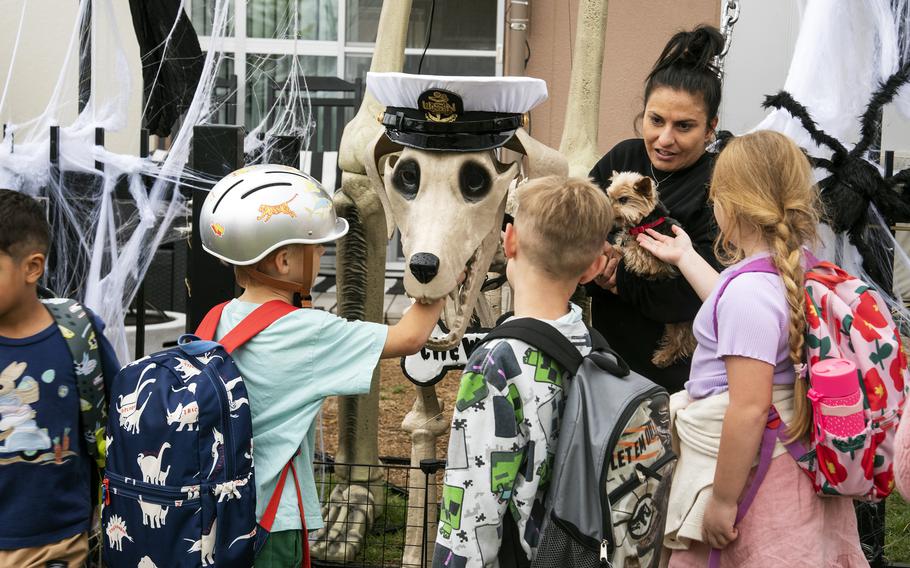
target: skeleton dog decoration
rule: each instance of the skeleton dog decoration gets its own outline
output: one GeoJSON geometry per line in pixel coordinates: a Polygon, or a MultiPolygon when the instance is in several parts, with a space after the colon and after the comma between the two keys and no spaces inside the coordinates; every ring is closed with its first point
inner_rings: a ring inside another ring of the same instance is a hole
{"type": "Polygon", "coordinates": [[[398,226],[406,261],[404,284],[407,294],[420,303],[448,297],[454,301],[454,310],[446,311],[444,336],[430,338],[428,348],[445,351],[458,345],[471,320],[482,284],[498,247],[509,187],[519,177],[519,163],[502,164],[493,151],[504,147],[529,157],[529,178],[552,174],[567,175],[566,160],[552,149],[531,138],[522,128],[524,114],[547,98],[545,81],[526,77],[463,77],[455,78],[387,73],[368,73],[367,88],[386,108],[381,120],[386,129],[373,141],[363,162],[384,206],[389,234],[398,226]],[[464,282],[457,281],[464,272],[464,282]]]}
{"type": "MultiPolygon", "coordinates": [[[[568,174],[566,161],[559,153],[534,140],[521,128],[525,114],[548,96],[543,80],[523,77],[491,78],[454,78],[386,73],[368,73],[367,90],[386,107],[380,119],[385,129],[370,144],[362,162],[385,211],[388,235],[398,226],[406,261],[404,284],[407,294],[420,303],[449,297],[453,309],[444,312],[444,335],[432,337],[426,347],[434,352],[448,351],[459,345],[471,320],[493,257],[499,249],[501,229],[510,186],[519,178],[520,164],[500,162],[495,150],[506,147],[528,157],[527,177],[568,174]]],[[[447,430],[431,380],[417,388],[417,399],[401,426],[412,438],[411,461],[414,466],[435,455],[436,438],[447,430]]],[[[423,521],[420,503],[439,500],[417,475],[409,483],[409,514],[403,565],[420,566],[423,551],[433,542],[435,518],[428,518],[427,542],[421,542],[423,521]]]]}

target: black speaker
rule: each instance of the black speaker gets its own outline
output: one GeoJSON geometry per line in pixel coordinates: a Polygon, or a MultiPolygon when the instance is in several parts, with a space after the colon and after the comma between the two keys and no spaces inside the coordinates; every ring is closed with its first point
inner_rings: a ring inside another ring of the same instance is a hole
{"type": "Polygon", "coordinates": [[[302,144],[302,138],[294,136],[285,136],[270,136],[267,143],[263,163],[279,164],[296,168],[300,168],[300,155],[302,144]]]}
{"type": "Polygon", "coordinates": [[[210,189],[221,178],[244,165],[243,141],[244,137],[244,127],[231,125],[200,125],[194,127],[191,166],[196,174],[209,178],[210,182],[202,187],[194,187],[192,194],[192,227],[187,260],[187,303],[187,331],[191,332],[196,329],[208,311],[216,305],[235,297],[235,285],[233,269],[203,250],[200,238],[200,231],[206,228],[198,226],[202,205],[210,189]]]}

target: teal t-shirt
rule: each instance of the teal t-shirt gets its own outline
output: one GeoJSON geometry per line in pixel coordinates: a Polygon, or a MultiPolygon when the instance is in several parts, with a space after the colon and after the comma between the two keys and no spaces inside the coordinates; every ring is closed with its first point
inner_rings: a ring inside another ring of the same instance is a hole
{"type": "MultiPolygon", "coordinates": [[[[257,518],[261,518],[273,493],[282,468],[300,448],[295,464],[299,476],[308,530],[322,528],[323,522],[313,474],[314,438],[314,420],[325,398],[330,396],[364,394],[370,390],[373,369],[378,362],[386,340],[388,326],[368,322],[348,321],[321,310],[301,309],[284,316],[233,353],[233,357],[244,379],[252,414],[254,462],[257,494],[257,518]]],[[[288,475],[272,531],[301,529],[293,477],[288,475]]],[[[259,305],[234,299],[225,307],[215,335],[219,339],[259,305]]]]}

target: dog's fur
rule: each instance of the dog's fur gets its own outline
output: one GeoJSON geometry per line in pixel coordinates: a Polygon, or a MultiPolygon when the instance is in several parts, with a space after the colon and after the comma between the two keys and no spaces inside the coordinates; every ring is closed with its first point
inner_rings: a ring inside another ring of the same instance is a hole
{"type": "MultiPolygon", "coordinates": [[[[649,177],[633,172],[614,172],[606,194],[610,199],[616,222],[613,245],[621,251],[626,270],[648,279],[662,279],[680,277],[676,267],[657,258],[640,246],[635,236],[631,234],[630,229],[658,221],[662,216],[665,220],[652,228],[658,233],[673,236],[672,226],[680,223],[669,217],[667,209],[661,204],[654,182],[649,177]]],[[[683,358],[690,356],[694,351],[696,344],[691,321],[666,324],[664,333],[651,360],[655,366],[664,368],[683,358]]]]}

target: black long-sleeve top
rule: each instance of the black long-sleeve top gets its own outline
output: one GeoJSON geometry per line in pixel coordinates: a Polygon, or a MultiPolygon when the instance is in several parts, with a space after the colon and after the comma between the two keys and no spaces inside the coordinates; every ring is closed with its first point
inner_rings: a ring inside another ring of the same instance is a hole
{"type": "MultiPolygon", "coordinates": [[[[660,280],[648,280],[627,271],[620,261],[616,278],[618,295],[608,291],[591,282],[586,288],[592,299],[592,317],[594,326],[635,371],[665,387],[672,393],[681,389],[688,378],[691,361],[686,359],[663,369],[654,366],[650,360],[667,323],[692,321],[701,305],[701,300],[683,277],[660,280]]],[[[662,202],[690,236],[696,251],[717,268],[722,267],[714,257],[713,246],[717,231],[712,209],[707,200],[709,183],[715,156],[706,152],[693,165],[672,174],[658,171],[652,174],[651,165],[642,139],[630,139],[617,144],[595,165],[590,174],[594,182],[604,188],[608,187],[613,172],[632,171],[659,179],[658,191],[662,202]]]]}

